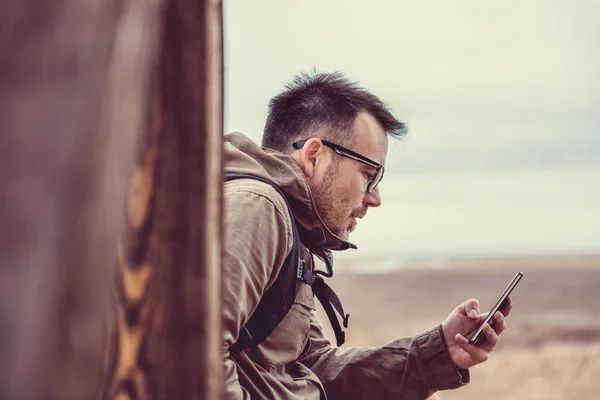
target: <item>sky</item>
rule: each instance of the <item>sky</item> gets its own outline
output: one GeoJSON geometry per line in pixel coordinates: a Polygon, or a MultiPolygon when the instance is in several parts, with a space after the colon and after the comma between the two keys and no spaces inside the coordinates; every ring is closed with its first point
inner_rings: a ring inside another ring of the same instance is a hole
{"type": "Polygon", "coordinates": [[[260,144],[269,99],[280,91],[297,73],[314,69],[324,72],[340,71],[379,97],[408,125],[409,133],[404,139],[390,141],[385,176],[380,186],[383,206],[370,210],[350,238],[359,248],[354,255],[487,255],[600,253],[600,47],[596,44],[600,35],[600,1],[571,1],[406,1],[224,0],[225,63],[225,132],[240,131],[260,144]]]}

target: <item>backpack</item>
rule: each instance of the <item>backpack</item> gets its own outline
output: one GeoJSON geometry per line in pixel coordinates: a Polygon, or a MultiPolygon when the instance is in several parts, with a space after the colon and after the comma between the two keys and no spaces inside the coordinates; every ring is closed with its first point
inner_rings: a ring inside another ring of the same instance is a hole
{"type": "Polygon", "coordinates": [[[306,262],[302,259],[299,234],[288,200],[279,187],[269,180],[254,175],[239,173],[225,173],[225,182],[240,179],[254,179],[271,185],[285,200],[291,220],[293,237],[293,244],[290,252],[286,258],[274,283],[263,295],[256,309],[244,326],[241,327],[238,339],[230,348],[230,353],[236,353],[248,348],[255,347],[266,339],[275,329],[290,309],[295,299],[301,280],[311,286],[314,293],[322,305],[330,321],[336,337],[337,347],[345,344],[345,334],[342,330],[335,311],[342,317],[344,328],[348,327],[349,314],[345,314],[339,298],[335,293],[324,281],[322,277],[317,275],[332,276],[330,266],[327,274],[320,271],[312,271],[306,268],[306,262]]]}

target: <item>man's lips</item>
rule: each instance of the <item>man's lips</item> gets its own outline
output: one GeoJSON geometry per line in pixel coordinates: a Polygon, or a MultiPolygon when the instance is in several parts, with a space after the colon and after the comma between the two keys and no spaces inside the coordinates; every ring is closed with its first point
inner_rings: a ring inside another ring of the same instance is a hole
{"type": "Polygon", "coordinates": [[[351,223],[349,228],[350,232],[354,231],[357,225],[357,218],[355,217],[351,217],[351,223]]]}
{"type": "Polygon", "coordinates": [[[357,223],[355,218],[353,217],[351,217],[351,222],[348,228],[348,232],[350,232],[350,233],[354,231],[356,227],[357,223]]]}
{"type": "Polygon", "coordinates": [[[350,232],[354,231],[356,227],[358,218],[359,219],[362,219],[366,214],[366,210],[363,211],[355,213],[350,216],[351,222],[349,229],[350,232]]]}
{"type": "Polygon", "coordinates": [[[352,214],[351,217],[357,219],[363,219],[366,214],[366,210],[364,211],[352,214]]]}

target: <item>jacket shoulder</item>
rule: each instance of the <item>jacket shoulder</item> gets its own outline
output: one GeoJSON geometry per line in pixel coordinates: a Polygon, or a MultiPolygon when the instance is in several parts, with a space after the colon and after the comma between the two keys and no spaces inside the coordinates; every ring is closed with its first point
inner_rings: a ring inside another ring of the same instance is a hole
{"type": "Polygon", "coordinates": [[[234,194],[241,197],[245,193],[263,198],[274,205],[277,211],[283,215],[289,221],[289,212],[287,202],[283,197],[274,187],[267,183],[249,178],[245,178],[232,181],[225,182],[224,189],[224,194],[225,198],[236,197],[234,194]]]}
{"type": "Polygon", "coordinates": [[[284,224],[287,238],[286,243],[286,252],[290,250],[293,242],[292,229],[292,223],[289,209],[286,201],[283,197],[274,187],[267,183],[253,179],[246,178],[225,182],[224,187],[224,203],[227,215],[225,219],[226,223],[230,216],[237,214],[243,214],[245,220],[279,217],[284,224]],[[273,215],[273,208],[276,212],[276,216],[273,215]]]}

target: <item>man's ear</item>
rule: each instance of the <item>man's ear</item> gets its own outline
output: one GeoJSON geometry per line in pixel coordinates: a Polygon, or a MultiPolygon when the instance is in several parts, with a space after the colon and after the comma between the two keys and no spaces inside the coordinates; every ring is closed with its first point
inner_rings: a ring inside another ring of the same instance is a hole
{"type": "Polygon", "coordinates": [[[324,159],[324,146],[320,139],[314,138],[310,138],[304,145],[295,155],[294,157],[304,172],[307,178],[313,178],[324,159]]]}

